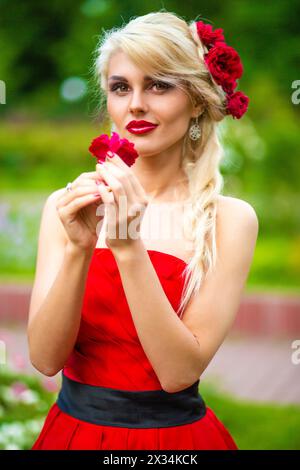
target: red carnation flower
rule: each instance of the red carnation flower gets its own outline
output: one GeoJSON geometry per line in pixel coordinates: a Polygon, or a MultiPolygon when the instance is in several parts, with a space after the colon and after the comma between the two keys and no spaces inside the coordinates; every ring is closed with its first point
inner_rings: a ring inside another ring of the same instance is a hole
{"type": "Polygon", "coordinates": [[[249,98],[243,92],[239,91],[234,93],[227,96],[227,114],[231,114],[234,118],[240,119],[247,110],[249,102],[249,98]]]}
{"type": "Polygon", "coordinates": [[[111,138],[106,134],[103,134],[93,139],[89,148],[90,153],[97,158],[98,163],[103,163],[105,160],[107,152],[110,151],[117,154],[129,167],[133,165],[138,154],[134,147],[133,143],[128,141],[126,138],[120,139],[119,135],[115,132],[113,132],[111,138]]]}
{"type": "Polygon", "coordinates": [[[209,70],[217,84],[221,85],[225,91],[228,90],[232,91],[232,86],[235,86],[234,81],[242,76],[243,71],[243,67],[239,56],[236,50],[232,47],[226,44],[221,42],[217,42],[214,47],[209,50],[204,56],[205,62],[209,70]]]}
{"type": "Polygon", "coordinates": [[[210,24],[206,24],[201,21],[197,21],[196,24],[198,36],[199,36],[203,44],[208,48],[215,45],[215,42],[218,41],[222,42],[225,41],[223,34],[223,29],[216,29],[214,32],[210,24]]]}

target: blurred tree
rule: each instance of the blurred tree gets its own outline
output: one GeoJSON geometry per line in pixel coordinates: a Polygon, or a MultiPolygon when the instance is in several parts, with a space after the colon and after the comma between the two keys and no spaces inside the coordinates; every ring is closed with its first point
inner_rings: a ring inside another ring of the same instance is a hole
{"type": "Polygon", "coordinates": [[[35,112],[42,117],[78,117],[82,119],[88,105],[96,106],[97,96],[93,95],[92,66],[93,54],[99,39],[105,30],[127,23],[131,18],[154,11],[173,11],[187,21],[203,19],[215,28],[222,28],[228,44],[236,48],[240,55],[244,66],[244,73],[237,86],[250,97],[248,116],[236,126],[234,121],[228,144],[230,151],[226,166],[233,182],[239,179],[242,191],[258,191],[263,189],[268,177],[268,190],[280,192],[288,191],[296,193],[300,176],[298,127],[300,106],[291,103],[292,82],[299,78],[300,63],[299,55],[300,31],[297,24],[300,13],[300,2],[296,0],[285,2],[280,0],[243,2],[236,0],[213,0],[206,2],[192,0],[184,5],[178,0],[156,0],[147,4],[133,0],[55,0],[43,4],[32,0],[21,2],[14,0],[0,0],[0,42],[1,46],[0,77],[7,84],[7,104],[0,107],[0,113],[24,110],[26,117],[35,112]],[[89,83],[89,93],[77,102],[65,101],[61,93],[61,86],[71,77],[77,77],[89,83]],[[255,144],[258,138],[265,149],[261,152],[262,145],[255,144]]]}
{"type": "Polygon", "coordinates": [[[300,35],[298,20],[300,16],[300,2],[296,0],[285,2],[280,0],[243,2],[235,0],[212,0],[208,2],[191,1],[183,5],[179,0],[161,1],[152,1],[147,4],[131,0],[54,0],[50,2],[37,2],[33,0],[22,2],[15,0],[0,0],[0,39],[1,47],[0,78],[9,84],[10,96],[6,107],[16,106],[21,96],[39,93],[55,83],[58,88],[60,81],[73,75],[88,76],[92,53],[96,45],[98,36],[102,34],[102,29],[108,29],[126,22],[132,17],[163,9],[175,12],[188,21],[192,19],[202,19],[210,23],[215,27],[223,27],[227,43],[237,48],[243,61],[245,73],[241,80],[241,87],[247,94],[247,87],[261,74],[266,74],[270,80],[277,82],[279,92],[286,96],[291,94],[291,82],[298,78],[300,60],[298,51],[300,35]]]}

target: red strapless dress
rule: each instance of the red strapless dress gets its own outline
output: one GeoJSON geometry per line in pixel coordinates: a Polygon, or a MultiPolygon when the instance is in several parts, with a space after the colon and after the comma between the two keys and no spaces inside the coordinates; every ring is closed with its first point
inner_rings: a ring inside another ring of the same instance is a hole
{"type": "MultiPolygon", "coordinates": [[[[126,299],[116,261],[111,250],[107,248],[96,248],[90,264],[86,282],[86,288],[83,302],[81,323],[76,343],[63,369],[63,373],[71,379],[86,384],[131,391],[162,390],[161,385],[140,343],[126,299]]],[[[192,423],[172,427],[144,428],[131,428],[100,425],[80,420],[62,411],[55,401],[49,410],[40,433],[31,450],[213,450],[238,450],[237,446],[227,429],[211,409],[207,407],[205,416],[192,423]]],[[[182,274],[186,263],[173,255],[153,250],[148,250],[149,256],[159,278],[162,286],[174,310],[178,310],[184,280],[182,274]]]]}

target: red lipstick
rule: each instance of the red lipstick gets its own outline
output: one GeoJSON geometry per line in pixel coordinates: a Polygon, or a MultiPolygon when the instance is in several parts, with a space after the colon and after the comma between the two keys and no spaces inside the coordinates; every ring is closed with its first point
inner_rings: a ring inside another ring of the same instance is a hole
{"type": "Polygon", "coordinates": [[[126,129],[130,132],[134,134],[143,134],[155,129],[158,125],[153,123],[142,120],[136,121],[137,120],[132,120],[127,124],[126,129]]]}

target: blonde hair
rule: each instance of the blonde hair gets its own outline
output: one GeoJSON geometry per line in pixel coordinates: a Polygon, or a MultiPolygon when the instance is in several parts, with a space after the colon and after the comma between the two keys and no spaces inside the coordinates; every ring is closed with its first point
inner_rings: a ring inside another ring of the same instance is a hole
{"type": "Polygon", "coordinates": [[[218,133],[218,124],[226,115],[225,93],[220,86],[215,83],[204,62],[203,56],[207,51],[197,34],[195,20],[188,23],[172,12],[160,11],[133,18],[124,26],[105,31],[97,47],[93,64],[96,82],[104,102],[106,98],[109,61],[113,53],[122,50],[139,67],[154,78],[180,87],[189,97],[194,104],[203,104],[203,109],[199,121],[202,136],[196,141],[192,141],[187,132],[184,138],[181,164],[188,178],[189,190],[188,209],[184,214],[184,228],[193,245],[193,256],[182,273],[185,278],[182,295],[178,311],[179,317],[182,317],[184,311],[193,294],[199,290],[204,278],[215,266],[217,256],[216,241],[216,220],[217,198],[223,187],[223,178],[219,170],[219,166],[223,153],[218,133]]]}

